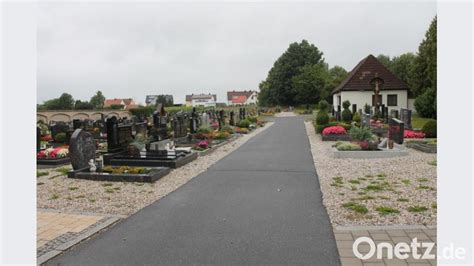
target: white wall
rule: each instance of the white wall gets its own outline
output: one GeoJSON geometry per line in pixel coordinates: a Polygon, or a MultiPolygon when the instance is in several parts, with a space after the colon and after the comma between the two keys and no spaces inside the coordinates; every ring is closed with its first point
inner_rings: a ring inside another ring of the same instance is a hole
{"type": "MultiPolygon", "coordinates": [[[[350,110],[352,111],[352,104],[357,104],[357,110],[364,108],[365,104],[372,105],[372,99],[373,91],[343,91],[333,95],[333,101],[335,110],[337,110],[337,96],[341,95],[341,103],[345,101],[345,100],[349,100],[351,104],[350,110]]],[[[387,105],[387,95],[392,94],[397,94],[397,106],[388,106],[389,112],[393,109],[398,110],[401,108],[407,108],[408,104],[407,91],[405,90],[389,90],[385,91],[381,91],[382,99],[382,104],[387,105]]]]}
{"type": "Polygon", "coordinates": [[[414,112],[416,112],[415,106],[414,105],[415,99],[413,98],[410,99],[409,97],[408,102],[408,109],[410,109],[414,112]]]}

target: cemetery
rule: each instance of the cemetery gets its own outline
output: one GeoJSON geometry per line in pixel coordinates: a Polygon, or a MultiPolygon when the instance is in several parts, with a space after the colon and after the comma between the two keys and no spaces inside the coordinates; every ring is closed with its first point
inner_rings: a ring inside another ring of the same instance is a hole
{"type": "Polygon", "coordinates": [[[199,112],[194,108],[187,110],[174,110],[168,113],[163,106],[159,105],[149,118],[141,115],[121,118],[114,116],[106,117],[102,115],[99,120],[83,120],[75,119],[70,122],[52,121],[46,124],[39,120],[37,127],[37,157],[38,165],[49,165],[53,166],[71,164],[72,168],[67,174],[68,178],[102,181],[137,182],[153,182],[170,173],[171,169],[179,168],[195,160],[200,156],[206,156],[218,148],[254,131],[258,127],[263,127],[265,122],[257,119],[255,110],[249,111],[244,107],[238,108],[238,115],[234,108],[226,110],[217,110],[213,108],[203,109],[199,112]]]}

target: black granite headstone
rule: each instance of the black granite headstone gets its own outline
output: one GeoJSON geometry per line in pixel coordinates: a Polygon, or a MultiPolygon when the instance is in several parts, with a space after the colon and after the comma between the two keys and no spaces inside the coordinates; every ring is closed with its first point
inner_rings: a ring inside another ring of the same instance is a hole
{"type": "Polygon", "coordinates": [[[234,116],[234,114],[235,116],[234,111],[230,111],[230,114],[229,123],[231,126],[235,126],[234,116]]]}
{"type": "Polygon", "coordinates": [[[341,121],[341,105],[338,105],[337,108],[336,119],[337,121],[341,121]]]}
{"type": "Polygon", "coordinates": [[[37,152],[39,152],[41,148],[41,130],[38,126],[37,129],[37,133],[36,131],[37,135],[36,133],[37,139],[37,152]]]}
{"type": "Polygon", "coordinates": [[[398,119],[394,118],[391,118],[389,122],[389,130],[388,134],[389,140],[393,140],[394,142],[399,144],[403,144],[404,136],[404,123],[398,119]]]}
{"type": "Polygon", "coordinates": [[[412,123],[411,125],[412,115],[412,111],[410,109],[402,108],[401,107],[400,114],[400,119],[404,124],[407,129],[412,129],[412,123]]]}
{"type": "Polygon", "coordinates": [[[354,115],[357,111],[357,104],[352,104],[352,112],[354,115]]]}
{"type": "Polygon", "coordinates": [[[399,116],[399,111],[397,110],[392,110],[394,109],[390,110],[390,117],[393,118],[397,118],[398,120],[399,116]]]}
{"type": "Polygon", "coordinates": [[[88,164],[91,159],[95,160],[96,156],[96,150],[95,141],[92,135],[88,132],[82,129],[76,129],[72,135],[69,146],[69,155],[73,169],[76,170],[88,167],[88,164]]]}

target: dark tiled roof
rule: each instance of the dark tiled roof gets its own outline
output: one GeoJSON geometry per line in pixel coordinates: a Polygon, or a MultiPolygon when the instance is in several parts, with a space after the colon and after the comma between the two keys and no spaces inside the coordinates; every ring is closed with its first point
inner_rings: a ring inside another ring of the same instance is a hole
{"type": "Polygon", "coordinates": [[[248,98],[252,95],[253,91],[249,90],[250,91],[228,91],[227,94],[227,100],[229,101],[233,99],[235,97],[246,96],[244,97],[248,98]]]}
{"type": "Polygon", "coordinates": [[[349,91],[370,90],[374,90],[370,83],[373,78],[377,77],[382,78],[384,82],[382,90],[408,90],[408,85],[403,81],[397,77],[389,70],[376,58],[372,55],[369,55],[357,64],[355,68],[349,73],[346,79],[342,81],[340,85],[335,88],[332,92],[332,94],[342,91],[349,91]]]}

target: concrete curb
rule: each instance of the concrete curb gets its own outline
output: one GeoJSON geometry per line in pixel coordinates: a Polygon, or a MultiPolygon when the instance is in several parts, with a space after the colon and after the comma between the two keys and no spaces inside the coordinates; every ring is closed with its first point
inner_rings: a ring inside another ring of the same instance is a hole
{"type": "Polygon", "coordinates": [[[424,229],[437,229],[437,225],[426,225],[428,226],[420,225],[375,225],[373,226],[335,226],[333,227],[334,231],[352,231],[373,230],[405,230],[424,229]]]}

